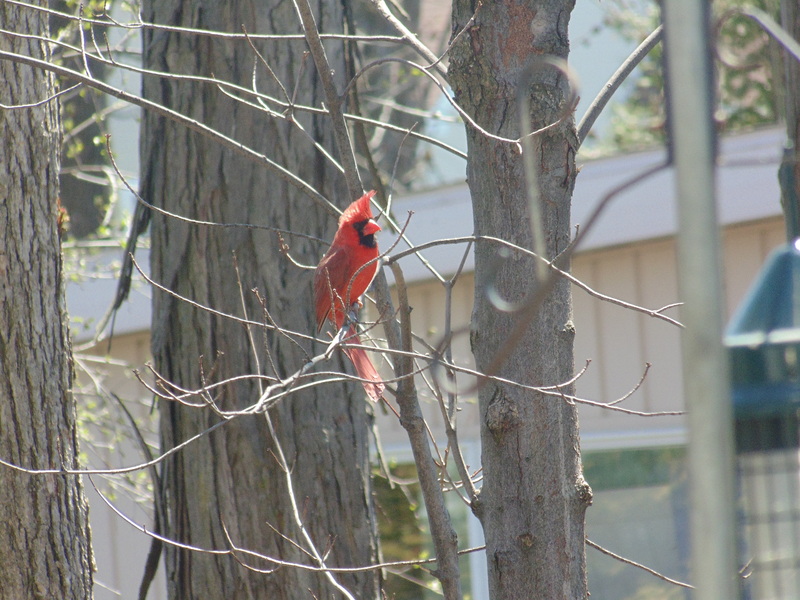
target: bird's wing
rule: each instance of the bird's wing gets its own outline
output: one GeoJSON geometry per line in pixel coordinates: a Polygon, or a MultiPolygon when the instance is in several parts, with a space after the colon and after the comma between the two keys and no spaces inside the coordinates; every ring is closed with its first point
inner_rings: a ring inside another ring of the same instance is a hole
{"type": "Polygon", "coordinates": [[[332,307],[332,302],[335,302],[336,309],[334,315],[337,328],[341,327],[344,317],[343,311],[347,309],[344,296],[347,292],[347,287],[352,274],[350,267],[349,253],[345,247],[331,247],[328,252],[320,262],[315,273],[314,286],[317,325],[320,330],[332,307]]]}

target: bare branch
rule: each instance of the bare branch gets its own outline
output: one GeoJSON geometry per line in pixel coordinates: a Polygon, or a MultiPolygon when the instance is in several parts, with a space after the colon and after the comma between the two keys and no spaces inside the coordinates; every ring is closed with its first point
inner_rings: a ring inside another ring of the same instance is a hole
{"type": "Polygon", "coordinates": [[[0,103],[0,109],[9,110],[34,108],[45,104],[61,96],[72,92],[79,88],[81,84],[77,84],[63,90],[59,91],[37,102],[27,104],[11,105],[7,105],[0,103]]]}
{"type": "Polygon", "coordinates": [[[645,364],[645,367],[640,379],[633,388],[632,388],[622,396],[616,400],[606,403],[607,407],[616,405],[626,400],[634,394],[641,386],[645,380],[651,366],[649,362],[645,364]]]}
{"type": "MultiPolygon", "coordinates": [[[[248,88],[212,77],[171,73],[147,69],[115,61],[110,55],[108,59],[88,53],[83,53],[80,48],[74,47],[66,43],[35,35],[26,35],[4,30],[0,31],[13,36],[39,40],[45,43],[53,43],[73,51],[77,54],[104,64],[136,73],[169,79],[209,83],[214,85],[224,93],[240,102],[266,112],[273,117],[292,121],[291,112],[298,111],[314,114],[328,115],[328,109],[296,104],[293,98],[283,101],[259,92],[254,88],[248,88]],[[235,91],[256,97],[259,102],[255,103],[235,95],[231,91],[235,91]],[[267,108],[263,101],[270,102],[285,112],[279,113],[267,108]]],[[[390,131],[407,134],[462,158],[466,158],[466,154],[438,139],[381,121],[367,118],[356,114],[344,113],[344,117],[349,121],[364,123],[390,131]]],[[[97,80],[88,78],[81,85],[91,85],[97,80]]],[[[246,39],[251,41],[258,36],[244,33],[246,39]]],[[[285,90],[279,81],[278,86],[285,90]]]]}
{"type": "MultiPolygon", "coordinates": [[[[82,18],[83,23],[100,26],[121,28],[130,30],[147,29],[223,39],[234,40],[246,40],[248,36],[241,33],[225,32],[213,30],[182,27],[146,22],[140,19],[134,22],[128,23],[119,22],[106,13],[102,19],[94,18],[82,18]]],[[[392,43],[411,44],[402,36],[368,35],[321,34],[321,39],[340,40],[350,40],[371,43],[392,43]]],[[[3,0],[3,3],[21,6],[31,10],[38,11],[70,21],[79,21],[79,17],[72,14],[63,12],[17,0],[3,0]]],[[[251,39],[258,40],[283,42],[289,40],[305,41],[305,34],[248,34],[251,39]]]]}
{"type": "MultiPolygon", "coordinates": [[[[407,27],[392,13],[384,0],[371,0],[373,4],[381,15],[400,33],[403,40],[408,44],[420,55],[430,61],[429,68],[435,68],[438,73],[446,80],[447,73],[444,67],[440,62],[441,59],[434,54],[428,47],[423,44],[413,32],[409,31],[407,27]]],[[[424,71],[425,67],[419,67],[424,71]]]]}
{"type": "Polygon", "coordinates": [[[146,469],[158,464],[170,456],[178,452],[188,445],[209,434],[225,424],[229,421],[222,420],[188,439],[149,461],[136,465],[111,469],[71,469],[66,467],[46,469],[31,469],[20,466],[0,458],[0,464],[4,465],[16,471],[26,473],[32,475],[111,475],[129,473],[146,469]]]}
{"type": "MultiPolygon", "coordinates": [[[[401,424],[407,432],[418,473],[437,557],[437,578],[441,581],[446,600],[458,600],[461,596],[456,542],[457,538],[451,524],[450,519],[438,481],[435,467],[425,433],[424,422],[414,386],[413,379],[402,379],[398,386],[397,400],[401,411],[401,424]]],[[[397,285],[401,331],[401,347],[407,354],[412,351],[410,316],[410,310],[405,290],[403,273],[398,264],[393,262],[392,269],[397,285]]],[[[396,372],[398,376],[408,375],[413,369],[409,358],[401,358],[396,361],[396,372]]]]}
{"type": "MultiPolygon", "coordinates": [[[[202,123],[176,111],[117,88],[99,80],[88,77],[71,69],[32,57],[0,50],[0,59],[25,64],[51,72],[61,77],[78,81],[102,92],[151,111],[180,123],[190,129],[207,137],[271,170],[282,179],[306,194],[330,212],[336,213],[329,201],[304,180],[266,156],[202,123]]],[[[14,34],[3,29],[1,33],[14,34]]]]}
{"type": "MultiPolygon", "coordinates": [[[[440,386],[437,385],[436,395],[442,414],[447,438],[452,451],[457,470],[467,493],[468,499],[468,504],[472,507],[478,496],[478,492],[468,471],[459,443],[456,424],[457,390],[455,383],[451,383],[449,376],[456,382],[455,371],[447,371],[448,401],[446,408],[440,386]]],[[[452,324],[452,293],[455,283],[458,279],[463,268],[472,246],[471,241],[466,247],[459,265],[454,276],[445,283],[445,326],[444,339],[448,341],[445,352],[445,358],[448,363],[453,363],[451,338],[452,324]]],[[[434,372],[433,381],[438,384],[437,379],[434,372]]]]}
{"type": "MultiPolygon", "coordinates": [[[[510,337],[491,362],[486,371],[478,381],[477,385],[481,386],[486,376],[491,376],[497,373],[500,367],[507,359],[526,333],[528,327],[538,312],[539,308],[552,289],[558,276],[556,272],[552,272],[537,287],[530,298],[524,300],[520,309],[517,323],[510,337]]],[[[616,195],[658,172],[666,167],[666,162],[644,170],[611,190],[601,199],[584,227],[577,235],[572,250],[578,245],[580,240],[590,231],[603,209],[616,195]]],[[[557,265],[567,261],[572,252],[567,252],[558,256],[555,262],[557,265]]]]}
{"type": "Polygon", "coordinates": [[[694,589],[694,586],[668,577],[652,569],[641,564],[616,554],[594,542],[586,538],[586,544],[591,547],[625,564],[627,564],[643,570],[666,582],[682,587],[690,589],[694,589]]]}
{"type": "MultiPolygon", "coordinates": [[[[683,324],[673,318],[662,313],[668,310],[681,305],[683,303],[672,303],[657,309],[650,309],[598,292],[585,283],[568,272],[559,268],[554,264],[558,258],[553,261],[545,261],[550,269],[555,273],[567,279],[572,283],[592,296],[597,298],[665,321],[673,325],[683,328],[683,324]]],[[[394,262],[422,250],[440,245],[467,244],[482,241],[492,242],[524,254],[543,260],[538,254],[503,239],[490,236],[463,236],[455,238],[444,238],[421,244],[399,252],[385,259],[386,263],[391,266],[394,262]]],[[[524,306],[524,302],[512,306],[512,309],[520,310],[524,306]]]]}
{"type": "Polygon", "coordinates": [[[311,8],[307,0],[295,0],[294,4],[299,14],[309,47],[327,100],[330,119],[349,192],[352,198],[356,198],[363,193],[363,187],[355,161],[355,157],[343,113],[343,106],[342,99],[346,94],[340,96],[333,79],[330,65],[320,38],[311,8]]]}
{"type": "Polygon", "coordinates": [[[661,40],[663,36],[663,25],[659,25],[631,54],[618,68],[589,107],[579,123],[577,130],[579,144],[583,143],[595,122],[604,109],[607,103],[619,87],[644,58],[661,40]]]}

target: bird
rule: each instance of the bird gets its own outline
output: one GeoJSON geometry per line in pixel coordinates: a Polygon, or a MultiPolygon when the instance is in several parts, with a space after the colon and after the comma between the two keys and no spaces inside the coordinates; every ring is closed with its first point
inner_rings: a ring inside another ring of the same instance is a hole
{"type": "MultiPolygon", "coordinates": [[[[360,298],[367,290],[377,272],[379,252],[375,234],[382,230],[373,217],[370,201],[376,193],[373,189],[350,204],[339,218],[338,228],[330,247],[318,264],[314,278],[314,289],[317,331],[321,330],[327,319],[335,325],[337,331],[341,329],[352,304],[362,305],[360,298]]],[[[375,402],[381,399],[385,386],[364,348],[351,348],[342,348],[353,364],[369,398],[375,402]]],[[[350,344],[361,344],[355,328],[351,323],[345,336],[350,344]]]]}

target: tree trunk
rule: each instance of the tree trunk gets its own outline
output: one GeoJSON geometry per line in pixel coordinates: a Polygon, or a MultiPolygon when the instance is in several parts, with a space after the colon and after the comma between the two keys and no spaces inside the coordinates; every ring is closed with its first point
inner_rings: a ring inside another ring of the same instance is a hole
{"type": "MultiPolygon", "coordinates": [[[[277,463],[278,452],[261,415],[239,418],[179,451],[164,464],[165,536],[203,548],[228,548],[224,526],[235,545],[292,562],[315,563],[291,542],[306,545],[294,522],[284,473],[277,463]]],[[[376,527],[372,508],[365,403],[361,385],[335,383],[293,393],[269,413],[290,468],[295,497],[306,526],[320,553],[330,550],[325,564],[340,567],[368,565],[377,559],[376,527]]],[[[331,239],[337,223],[325,210],[264,167],[159,116],[144,114],[142,137],[142,197],[170,211],[190,218],[223,223],[252,223],[331,239]]],[[[261,321],[267,318],[251,289],[257,288],[272,319],[280,326],[309,335],[315,332],[310,270],[300,270],[281,253],[276,233],[242,227],[224,228],[195,225],[153,213],[151,271],[157,282],[196,302],[236,316],[261,321]]],[[[252,345],[243,324],[209,313],[154,289],[152,347],[158,372],[186,390],[231,377],[261,373],[286,378],[322,346],[256,327],[252,345]]],[[[325,117],[294,113],[308,136],[286,121],[278,120],[223,95],[214,85],[145,76],[143,90],[146,98],[169,106],[271,157],[342,207],[350,202],[342,176],[313,147],[308,134],[335,155],[332,131],[325,117]]],[[[267,575],[247,571],[230,556],[214,556],[167,546],[166,565],[170,598],[328,598],[340,596],[322,573],[285,566],[267,575]]],[[[222,79],[248,87],[252,83],[254,54],[245,40],[224,40],[184,33],[144,30],[144,64],[146,68],[222,79]]],[[[234,32],[285,33],[298,31],[298,18],[292,3],[194,1],[152,0],[143,4],[143,20],[169,25],[234,32]]],[[[258,49],[291,96],[296,90],[298,104],[320,106],[322,94],[312,62],[303,63],[304,41],[257,41],[258,49]]],[[[220,421],[211,410],[161,400],[162,445],[166,450],[220,421]]],[[[214,400],[225,410],[242,409],[259,398],[257,382],[249,378],[215,389],[214,400]]],[[[381,576],[372,571],[334,576],[358,598],[376,598],[381,576]]],[[[294,260],[314,266],[326,248],[308,238],[285,236],[294,260]]],[[[342,31],[341,4],[316,2],[318,28],[327,32],[342,31]]],[[[342,42],[325,43],[329,61],[338,79],[346,73],[342,42]]],[[[280,98],[283,93],[259,62],[258,90],[280,98]]],[[[252,566],[272,569],[277,565],[242,556],[252,566]]]]}
{"type": "MultiPolygon", "coordinates": [[[[784,72],[785,117],[787,136],[789,143],[781,174],[782,204],[786,219],[789,240],[800,235],[800,162],[797,157],[800,152],[800,64],[797,59],[782,49],[782,56],[784,72]]],[[[781,0],[781,25],[796,41],[800,33],[800,9],[795,0],[781,0]]]]}
{"type": "MultiPolygon", "coordinates": [[[[591,500],[591,490],[582,478],[576,408],[566,401],[490,381],[480,391],[483,485],[476,512],[482,523],[486,541],[490,596],[494,599],[531,598],[585,598],[587,594],[584,548],[584,513],[591,500]]],[[[483,3],[475,23],[452,50],[449,72],[456,99],[488,132],[512,139],[520,136],[517,90],[525,68],[543,54],[566,58],[568,51],[567,29],[572,0],[541,0],[533,2],[483,3]]],[[[495,236],[532,250],[533,242],[528,211],[522,158],[512,144],[492,140],[468,126],[468,182],[472,197],[476,235],[495,236]]],[[[493,306],[488,291],[493,288],[508,302],[520,302],[534,292],[534,260],[515,254],[503,258],[497,246],[481,241],[475,247],[476,289],[470,340],[478,369],[484,372],[518,326],[519,314],[503,312],[493,306]]],[[[530,385],[555,385],[569,380],[573,375],[571,304],[570,285],[561,278],[541,306],[523,338],[497,372],[499,376],[530,385]]],[[[570,239],[570,203],[575,175],[574,159],[577,145],[572,119],[535,138],[534,144],[547,257],[552,259],[565,249],[570,239]]],[[[534,130],[557,120],[566,98],[566,78],[550,67],[533,72],[530,87],[531,118],[534,130]]],[[[454,1],[454,31],[459,31],[471,17],[476,5],[469,0],[454,1]]]]}
{"type": "MultiPolygon", "coordinates": [[[[53,100],[36,107],[0,111],[0,282],[0,458],[29,469],[77,468],[78,449],[75,402],[71,392],[72,378],[71,352],[65,304],[57,214],[59,155],[60,140],[57,102],[53,100]]],[[[80,478],[74,476],[25,474],[0,465],[0,598],[39,599],[84,599],[92,597],[92,562],[87,505],[80,478]]],[[[0,61],[0,102],[7,105],[33,104],[54,94],[54,81],[48,73],[8,61],[0,61]]],[[[23,34],[49,36],[46,14],[2,3],[0,17],[3,28],[23,34]]],[[[48,53],[45,43],[4,35],[0,37],[1,49],[43,59],[48,53]]]]}

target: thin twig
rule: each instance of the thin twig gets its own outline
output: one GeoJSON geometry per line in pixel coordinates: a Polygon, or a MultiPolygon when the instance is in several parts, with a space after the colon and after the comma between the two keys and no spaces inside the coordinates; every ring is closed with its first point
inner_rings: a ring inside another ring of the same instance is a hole
{"type": "MultiPolygon", "coordinates": [[[[448,403],[446,408],[443,396],[438,384],[436,396],[443,416],[446,435],[451,448],[458,473],[466,490],[470,507],[474,503],[478,495],[477,490],[470,476],[461,450],[456,423],[457,403],[457,386],[449,381],[449,373],[448,374],[447,385],[448,403]]],[[[462,259],[455,273],[445,284],[445,330],[444,337],[448,342],[445,352],[445,358],[448,363],[453,363],[452,350],[452,345],[449,341],[452,328],[452,294],[455,284],[461,273],[468,257],[472,244],[468,243],[463,254],[462,259]]],[[[451,370],[454,383],[456,381],[455,372],[451,370]]],[[[438,383],[434,370],[433,383],[438,383]]]]}
{"type": "Polygon", "coordinates": [[[290,503],[295,524],[306,543],[306,549],[312,554],[315,561],[333,587],[350,600],[355,600],[354,596],[340,583],[331,570],[326,567],[325,560],[320,554],[306,526],[298,508],[294,487],[292,473],[287,462],[280,442],[273,425],[269,412],[265,412],[264,416],[274,447],[277,451],[276,457],[285,476],[285,482],[287,486],[287,493],[290,503]]]}
{"type": "MultiPolygon", "coordinates": [[[[527,333],[528,327],[538,313],[539,308],[550,293],[555,284],[558,274],[552,271],[545,279],[523,303],[514,329],[509,337],[492,360],[485,372],[476,382],[475,389],[481,386],[488,376],[495,375],[503,364],[527,333]]],[[[620,193],[665,168],[667,163],[660,163],[641,172],[614,188],[605,195],[598,204],[582,230],[577,234],[573,250],[592,228],[597,219],[607,204],[620,193]]],[[[556,263],[562,263],[568,260],[572,252],[563,253],[557,258],[556,263]]]]}
{"type": "MultiPolygon", "coordinates": [[[[231,40],[246,40],[246,36],[240,33],[224,32],[213,30],[175,26],[146,22],[140,19],[131,23],[123,23],[114,19],[106,12],[103,19],[93,18],[83,18],[84,23],[93,25],[131,30],[144,29],[150,29],[158,31],[182,33],[194,36],[200,36],[231,40]]],[[[346,40],[375,43],[394,43],[411,44],[402,36],[326,34],[321,34],[321,39],[332,40],[346,40]]],[[[79,18],[72,14],[52,9],[48,7],[32,4],[18,0],[3,0],[4,3],[23,7],[31,10],[38,11],[70,21],[78,21],[79,18]]],[[[302,34],[249,34],[250,39],[265,41],[303,41],[306,37],[302,34]]]]}
{"type": "Polygon", "coordinates": [[[659,25],[631,54],[620,66],[612,76],[598,95],[593,101],[582,118],[577,129],[579,144],[583,143],[599,115],[601,114],[607,103],[622,83],[643,59],[661,40],[663,36],[663,25],[659,25]]]}
{"type": "Polygon", "coordinates": [[[644,382],[651,366],[651,363],[647,362],[649,363],[645,363],[645,367],[639,381],[636,383],[634,387],[627,391],[624,395],[617,399],[613,401],[606,403],[606,406],[614,406],[626,400],[634,394],[641,386],[644,382]]]}
{"type": "MultiPolygon", "coordinates": [[[[447,75],[447,71],[444,66],[440,63],[440,58],[435,55],[428,47],[419,40],[418,36],[412,32],[393,14],[384,0],[371,0],[373,4],[386,21],[400,33],[402,38],[421,56],[430,61],[428,68],[434,68],[446,81],[447,75]]],[[[426,70],[422,66],[421,70],[426,70]]]]}
{"type": "Polygon", "coordinates": [[[479,12],[483,5],[483,0],[478,0],[473,13],[470,18],[465,24],[452,38],[448,45],[448,46],[438,59],[426,67],[429,69],[435,67],[448,55],[457,42],[472,26],[475,22],[479,12]]]}
{"type": "MultiPolygon", "coordinates": [[[[86,57],[100,63],[143,75],[149,75],[165,79],[204,83],[208,83],[225,90],[226,95],[255,108],[265,111],[276,118],[288,119],[291,112],[295,111],[318,115],[328,115],[328,109],[298,104],[293,99],[282,101],[253,89],[215,78],[197,75],[189,75],[148,69],[116,61],[111,57],[107,59],[87,53],[86,57]],[[253,103],[233,94],[230,90],[255,96],[260,103],[253,103]],[[267,108],[262,101],[267,101],[279,107],[284,113],[275,112],[267,108]]],[[[397,133],[408,133],[409,130],[383,121],[372,119],[355,114],[344,113],[346,120],[367,124],[397,133]]],[[[81,50],[64,42],[42,36],[25,34],[0,29],[0,33],[25,39],[35,39],[45,43],[52,43],[71,50],[77,55],[81,55],[81,50]]],[[[438,139],[415,132],[409,132],[410,136],[440,148],[465,160],[466,154],[438,139]]],[[[93,87],[94,79],[88,79],[80,84],[93,87]]],[[[256,36],[247,33],[246,39],[251,39],[256,36]]]]}
{"type": "MultiPolygon", "coordinates": [[[[672,303],[657,309],[650,309],[610,296],[600,293],[570,273],[559,268],[554,263],[556,261],[546,261],[551,270],[569,281],[592,296],[604,301],[618,305],[628,309],[643,313],[649,316],[663,320],[673,325],[683,328],[683,324],[677,320],[662,313],[667,310],[681,305],[683,303],[672,303]]],[[[492,242],[524,254],[543,260],[539,255],[527,249],[506,240],[492,236],[462,236],[454,238],[445,238],[424,243],[396,253],[385,259],[386,264],[390,265],[405,257],[422,250],[440,245],[467,244],[482,241],[492,242]]],[[[523,304],[521,302],[516,308],[521,308],[523,304]]]]}
{"type": "Polygon", "coordinates": [[[65,467],[48,469],[31,469],[20,466],[0,458],[0,464],[10,468],[16,471],[33,475],[46,475],[50,474],[61,475],[108,475],[125,474],[147,469],[162,462],[167,458],[183,449],[183,448],[205,436],[229,422],[225,420],[220,421],[149,461],[128,467],[122,467],[111,469],[73,469],[65,467]]]}
{"type": "MultiPolygon", "coordinates": [[[[82,84],[76,84],[65,89],[52,94],[41,100],[27,104],[7,105],[0,103],[0,109],[8,110],[25,109],[34,108],[45,104],[61,96],[72,92],[79,88],[82,84]]],[[[90,119],[94,123],[94,118],[90,119]]]]}
{"type": "Polygon", "coordinates": [[[586,538],[586,544],[591,547],[621,562],[635,567],[645,571],[666,582],[682,587],[690,589],[696,589],[691,585],[668,577],[652,569],[641,564],[616,554],[594,542],[586,538]]]}
{"type": "Polygon", "coordinates": [[[294,4],[301,20],[306,39],[320,79],[327,103],[330,119],[330,124],[332,128],[349,193],[352,198],[356,198],[363,193],[363,187],[356,163],[355,156],[343,112],[343,104],[342,99],[346,94],[340,95],[333,78],[331,67],[317,29],[316,22],[308,0],[295,0],[294,4]]]}
{"type": "Polygon", "coordinates": [[[216,141],[222,145],[269,169],[286,182],[309,196],[327,210],[336,214],[328,200],[303,179],[261,153],[238,141],[225,135],[197,120],[164,106],[127,92],[99,80],[90,78],[74,70],[32,57],[0,50],[0,60],[8,60],[24,64],[51,72],[63,78],[75,80],[99,90],[104,93],[138,106],[175,121],[196,132],[216,141]]]}

